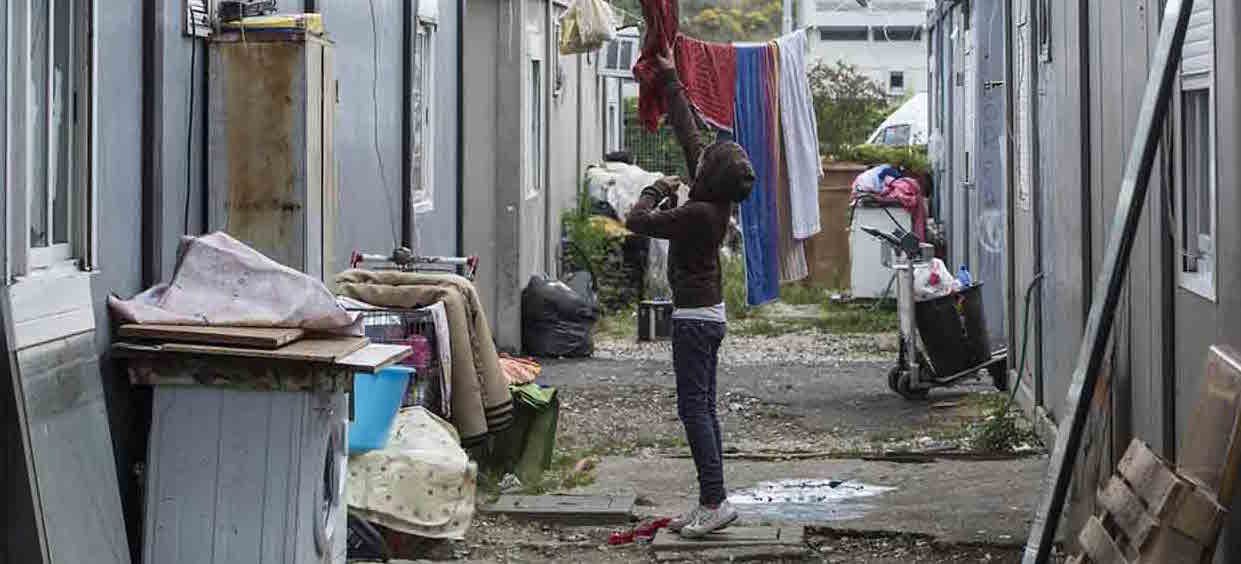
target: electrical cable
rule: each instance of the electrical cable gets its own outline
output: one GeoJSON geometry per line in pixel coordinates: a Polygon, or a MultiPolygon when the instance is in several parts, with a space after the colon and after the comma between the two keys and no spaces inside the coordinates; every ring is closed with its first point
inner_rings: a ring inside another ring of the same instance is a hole
{"type": "Polygon", "coordinates": [[[387,217],[393,237],[393,248],[401,246],[401,238],[392,212],[400,213],[400,205],[393,204],[387,178],[381,150],[379,130],[378,87],[379,53],[378,47],[379,35],[374,0],[368,0],[372,30],[373,63],[372,76],[373,144],[380,177],[382,191],[389,206],[387,217]]]}
{"type": "Polygon", "coordinates": [[[195,89],[196,58],[198,40],[196,23],[192,16],[189,21],[191,46],[191,61],[189,73],[189,94],[186,142],[186,181],[185,198],[183,214],[183,228],[185,237],[190,235],[190,204],[192,193],[193,134],[195,103],[196,94],[195,89]]]}

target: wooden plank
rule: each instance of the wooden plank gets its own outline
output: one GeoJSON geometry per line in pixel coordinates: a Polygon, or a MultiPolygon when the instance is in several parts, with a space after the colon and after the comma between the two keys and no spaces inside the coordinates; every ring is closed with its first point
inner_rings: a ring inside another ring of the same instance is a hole
{"type": "Polygon", "coordinates": [[[1094,564],[1129,564],[1129,562],[1115,542],[1108,534],[1099,518],[1094,516],[1086,524],[1079,538],[1083,550],[1094,564]]]}
{"type": "Polygon", "coordinates": [[[252,358],[263,360],[283,360],[322,363],[333,363],[369,345],[369,339],[362,337],[337,337],[335,338],[316,338],[304,339],[274,350],[249,349],[245,348],[175,343],[162,344],[155,348],[159,351],[167,352],[217,356],[252,358]]]}
{"type": "Polygon", "coordinates": [[[1205,546],[1214,545],[1218,538],[1227,512],[1209,493],[1199,488],[1187,487],[1179,497],[1177,507],[1166,516],[1160,516],[1167,526],[1178,531],[1205,546]]]}
{"type": "Polygon", "coordinates": [[[804,543],[804,527],[732,527],[699,539],[688,539],[665,529],[659,531],[652,544],[653,549],[657,551],[684,550],[700,550],[704,549],[764,546],[798,546],[804,543]]]}
{"type": "Polygon", "coordinates": [[[1142,552],[1139,560],[1140,564],[1201,564],[1205,554],[1204,547],[1179,532],[1169,528],[1159,530],[1152,540],[1150,547],[1142,552]]]}
{"type": "Polygon", "coordinates": [[[1113,476],[1109,481],[1105,489],[1099,493],[1098,500],[1099,507],[1104,511],[1124,534],[1127,538],[1128,544],[1136,551],[1140,550],[1145,544],[1151,534],[1160,524],[1147,513],[1142,501],[1125,483],[1121,478],[1113,476]]]}
{"type": "Polygon", "coordinates": [[[1169,464],[1153,452],[1145,443],[1138,439],[1134,439],[1118,466],[1118,474],[1125,479],[1137,495],[1143,499],[1152,514],[1161,515],[1181,493],[1183,489],[1190,486],[1172,471],[1169,464]]]}
{"type": "Polygon", "coordinates": [[[124,338],[156,340],[166,342],[174,342],[267,349],[276,349],[301,339],[305,336],[305,330],[294,328],[263,328],[206,326],[150,325],[127,324],[120,326],[117,332],[118,336],[124,338]]]}
{"type": "Polygon", "coordinates": [[[1208,354],[1206,375],[1198,401],[1185,429],[1186,434],[1178,453],[1178,471],[1184,476],[1202,484],[1221,501],[1230,502],[1234,493],[1241,454],[1239,443],[1241,409],[1241,354],[1229,347],[1214,346],[1208,354]]]}
{"type": "Polygon", "coordinates": [[[574,496],[568,495],[538,496],[504,495],[493,504],[481,507],[481,512],[485,513],[506,515],[512,518],[521,518],[584,525],[624,524],[631,520],[634,505],[636,500],[635,496],[574,496]]]}
{"type": "Polygon", "coordinates": [[[337,360],[335,364],[355,370],[359,372],[374,373],[391,366],[411,355],[413,350],[408,346],[402,345],[371,344],[349,355],[337,360]]]}

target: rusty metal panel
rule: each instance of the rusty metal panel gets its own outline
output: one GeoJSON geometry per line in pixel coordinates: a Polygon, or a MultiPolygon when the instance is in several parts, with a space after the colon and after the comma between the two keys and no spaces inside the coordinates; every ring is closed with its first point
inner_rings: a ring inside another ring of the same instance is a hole
{"type": "Polygon", "coordinates": [[[309,208],[308,190],[320,190],[320,186],[308,187],[307,151],[311,144],[308,133],[308,57],[310,41],[249,41],[242,43],[212,43],[209,52],[209,128],[208,157],[209,223],[211,230],[223,230],[281,263],[300,270],[315,270],[307,256],[307,217],[317,211],[309,208]]]}

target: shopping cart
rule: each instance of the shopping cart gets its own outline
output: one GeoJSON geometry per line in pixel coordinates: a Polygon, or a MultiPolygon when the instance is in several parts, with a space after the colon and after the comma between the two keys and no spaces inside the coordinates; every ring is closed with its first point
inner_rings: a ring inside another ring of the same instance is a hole
{"type": "Polygon", "coordinates": [[[366,268],[372,270],[389,270],[439,272],[454,272],[472,281],[474,280],[477,271],[479,260],[478,256],[462,257],[449,257],[416,255],[408,248],[400,247],[388,255],[363,253],[356,251],[351,255],[350,264],[351,268],[366,268]]]}
{"type": "Polygon", "coordinates": [[[986,335],[980,283],[953,294],[932,300],[914,302],[914,268],[931,260],[933,248],[899,226],[895,232],[887,233],[875,228],[863,226],[861,230],[883,242],[881,263],[896,271],[898,311],[900,338],[897,362],[888,373],[888,388],[909,400],[925,399],[932,388],[953,386],[963,379],[980,377],[984,371],[990,374],[995,387],[1002,391],[1007,390],[1007,350],[992,351],[986,335]]]}

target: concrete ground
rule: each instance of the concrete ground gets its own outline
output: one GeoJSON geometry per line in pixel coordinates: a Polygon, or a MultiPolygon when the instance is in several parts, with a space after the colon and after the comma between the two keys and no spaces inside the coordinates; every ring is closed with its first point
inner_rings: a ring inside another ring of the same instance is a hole
{"type": "MultiPolygon", "coordinates": [[[[726,481],[731,491],[746,490],[764,482],[787,480],[827,480],[894,488],[884,494],[850,503],[867,507],[861,511],[842,510],[838,519],[827,512],[799,522],[844,530],[922,534],[950,544],[974,543],[1013,547],[1024,541],[1046,463],[1041,453],[1010,457],[972,457],[960,443],[980,414],[972,410],[991,390],[979,383],[934,392],[928,402],[908,402],[887,389],[885,378],[890,362],[841,360],[810,364],[721,366],[718,378],[726,448],[735,457],[726,461],[726,481]],[[781,454],[819,458],[778,460],[781,454]],[[926,458],[897,456],[913,452],[930,453],[926,458]]],[[[573,493],[634,493],[651,504],[641,510],[648,515],[671,515],[688,507],[697,495],[694,467],[683,444],[675,414],[674,380],[669,362],[594,361],[553,363],[546,367],[544,382],[562,390],[562,445],[584,446],[600,440],[638,448],[601,457],[593,484],[575,489],[573,493]]],[[[743,522],[792,522],[798,519],[744,516],[743,522]]]]}
{"type": "MultiPolygon", "coordinates": [[[[891,335],[837,338],[821,335],[785,335],[762,338],[728,338],[722,351],[719,375],[719,411],[725,436],[727,484],[736,501],[759,501],[742,505],[740,525],[784,524],[808,527],[806,552],[799,556],[723,551],[690,555],[690,562],[754,558],[778,561],[893,563],[1018,562],[1047,459],[1039,445],[1022,445],[1021,454],[989,455],[976,451],[973,438],[987,412],[1005,398],[980,381],[933,393],[927,402],[908,402],[886,389],[886,373],[891,364],[891,335]],[[785,482],[798,486],[819,485],[807,494],[785,499],[768,487],[785,482]]],[[[675,384],[667,346],[604,341],[594,360],[545,362],[540,383],[559,388],[561,403],[556,465],[537,492],[587,494],[635,493],[640,517],[671,516],[689,507],[697,495],[694,469],[675,410],[675,384]]],[[[657,556],[648,546],[607,546],[612,528],[564,527],[479,516],[463,543],[430,543],[410,554],[422,559],[491,562],[577,561],[582,562],[654,562],[657,556]]]]}

